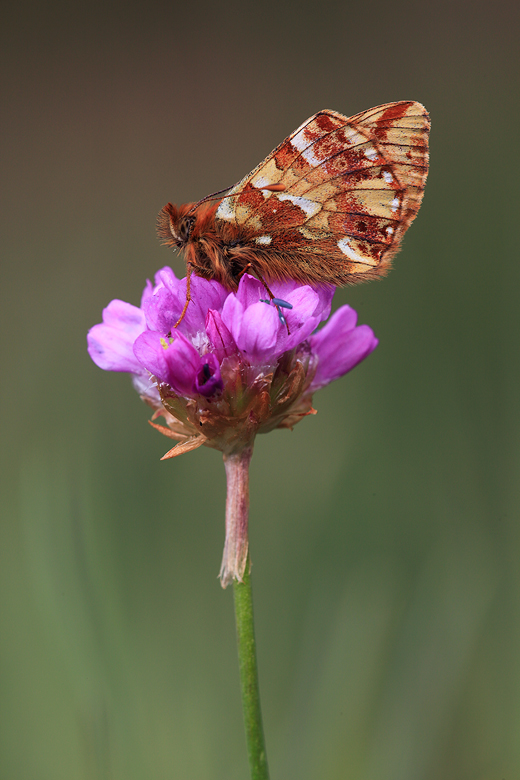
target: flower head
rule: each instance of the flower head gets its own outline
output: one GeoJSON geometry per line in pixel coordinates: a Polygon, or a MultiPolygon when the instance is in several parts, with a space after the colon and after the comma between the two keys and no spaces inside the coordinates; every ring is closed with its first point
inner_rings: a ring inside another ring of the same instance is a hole
{"type": "Polygon", "coordinates": [[[341,307],[320,331],[315,328],[330,315],[333,288],[304,286],[292,281],[271,283],[275,304],[270,301],[263,284],[251,275],[243,275],[237,293],[229,292],[215,281],[192,277],[191,292],[192,299],[178,328],[174,328],[186,300],[186,279],[178,279],[168,266],[156,273],[154,285],[148,282],[139,308],[115,299],[103,312],[103,323],[93,326],[88,335],[88,350],[94,362],[103,369],[130,373],[140,396],[156,410],[154,418],[163,415],[167,426],[153,425],[179,443],[163,457],[172,457],[204,444],[229,454],[250,445],[256,435],[280,427],[290,428],[306,415],[313,414],[312,396],[315,391],[351,370],[375,348],[377,340],[369,326],[356,326],[357,314],[348,306],[341,307]]]}
{"type": "Polygon", "coordinates": [[[233,580],[242,581],[248,557],[247,515],[248,509],[247,473],[255,435],[279,428],[291,428],[306,415],[313,414],[312,393],[351,370],[375,348],[377,341],[368,325],[356,326],[357,314],[348,306],[341,307],[319,331],[315,328],[329,317],[333,292],[331,287],[313,288],[292,282],[270,284],[274,299],[270,300],[262,283],[252,276],[244,275],[235,294],[215,282],[192,276],[191,301],[181,322],[175,328],[186,301],[186,279],[179,280],[168,266],[157,273],[154,286],[148,281],[139,307],[114,299],[103,312],[103,322],[93,327],[88,334],[88,352],[97,365],[107,370],[129,372],[141,397],[155,410],[151,425],[178,442],[163,458],[170,458],[204,445],[223,451],[228,484],[226,508],[226,538],[220,575],[223,588],[233,580]],[[153,420],[162,415],[167,425],[159,425],[153,420]]]}

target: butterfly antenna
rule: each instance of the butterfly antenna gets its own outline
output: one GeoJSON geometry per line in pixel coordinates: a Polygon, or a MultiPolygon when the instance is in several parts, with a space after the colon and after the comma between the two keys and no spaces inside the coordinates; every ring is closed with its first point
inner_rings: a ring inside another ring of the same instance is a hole
{"type": "Polygon", "coordinates": [[[187,214],[191,214],[194,211],[203,203],[209,200],[215,199],[222,194],[229,191],[233,185],[223,189],[206,196],[193,205],[187,214]]]}
{"type": "MultiPolygon", "coordinates": [[[[235,185],[228,187],[216,192],[206,196],[193,205],[189,211],[188,211],[186,216],[190,214],[194,211],[203,203],[214,199],[218,199],[220,195],[221,195],[229,191],[235,185]]],[[[260,187],[255,189],[277,192],[285,191],[286,187],[282,183],[278,183],[260,187]]]]}

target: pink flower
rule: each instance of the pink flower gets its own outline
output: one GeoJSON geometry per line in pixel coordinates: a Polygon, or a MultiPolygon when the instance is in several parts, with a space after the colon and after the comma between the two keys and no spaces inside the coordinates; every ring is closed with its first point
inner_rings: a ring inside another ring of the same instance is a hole
{"type": "Polygon", "coordinates": [[[129,372],[139,393],[166,421],[168,427],[154,426],[180,443],[166,455],[171,457],[204,444],[230,453],[251,443],[257,433],[266,432],[276,427],[291,427],[303,417],[313,413],[312,395],[317,390],[351,370],[375,348],[377,340],[369,326],[356,326],[357,314],[348,306],[341,307],[321,330],[315,330],[329,315],[334,289],[329,287],[314,288],[293,282],[273,282],[271,286],[276,306],[271,302],[262,283],[252,276],[244,275],[235,294],[215,282],[192,276],[192,300],[178,328],[174,328],[185,302],[186,280],[177,278],[168,266],[156,273],[154,285],[148,282],[139,308],[115,299],[103,312],[103,323],[93,326],[88,335],[88,350],[94,362],[103,369],[129,372]]]}

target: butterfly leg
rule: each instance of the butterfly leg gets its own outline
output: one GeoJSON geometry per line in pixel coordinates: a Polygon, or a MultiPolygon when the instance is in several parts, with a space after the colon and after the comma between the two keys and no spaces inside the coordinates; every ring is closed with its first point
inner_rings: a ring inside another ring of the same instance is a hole
{"type": "Polygon", "coordinates": [[[252,263],[248,263],[240,272],[237,277],[238,280],[245,274],[248,269],[252,267],[252,263]]]}
{"type": "Polygon", "coordinates": [[[287,327],[288,333],[290,333],[286,320],[281,311],[281,307],[285,308],[292,309],[292,305],[287,302],[275,297],[263,279],[258,271],[254,268],[252,263],[248,263],[241,271],[237,278],[240,279],[249,268],[252,268],[270,296],[270,301],[266,301],[267,303],[272,302],[277,309],[280,321],[287,327]]]}
{"type": "Polygon", "coordinates": [[[239,279],[246,273],[248,269],[252,268],[253,271],[264,286],[269,296],[271,301],[274,300],[275,297],[256,268],[250,261],[240,272],[236,278],[239,279]]]}
{"type": "Polygon", "coordinates": [[[176,329],[182,321],[186,313],[189,303],[191,300],[191,276],[193,264],[188,262],[186,268],[186,280],[187,284],[186,289],[186,300],[181,314],[174,326],[176,329]]]}
{"type": "Polygon", "coordinates": [[[255,267],[254,271],[259,280],[264,286],[268,294],[271,301],[273,301],[275,297],[274,295],[264,280],[259,272],[255,267]]]}

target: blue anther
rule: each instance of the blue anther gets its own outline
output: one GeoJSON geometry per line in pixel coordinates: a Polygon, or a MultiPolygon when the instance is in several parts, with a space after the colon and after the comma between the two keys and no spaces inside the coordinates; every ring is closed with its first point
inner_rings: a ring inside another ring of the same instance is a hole
{"type": "Polygon", "coordinates": [[[291,309],[293,308],[293,305],[286,301],[282,299],[277,298],[273,298],[272,301],[273,305],[284,308],[291,309]]]}
{"type": "Polygon", "coordinates": [[[283,325],[286,325],[286,320],[280,309],[280,308],[277,304],[276,307],[280,321],[283,325]]]}

